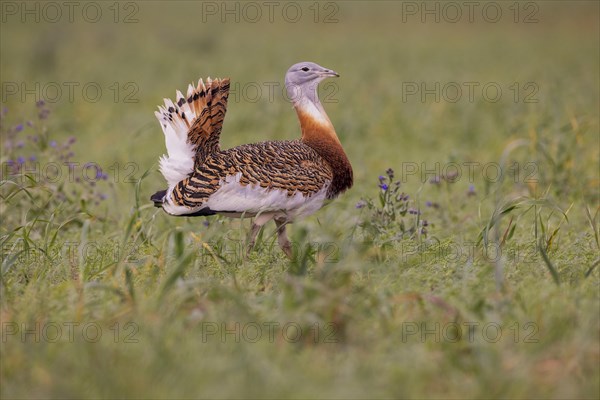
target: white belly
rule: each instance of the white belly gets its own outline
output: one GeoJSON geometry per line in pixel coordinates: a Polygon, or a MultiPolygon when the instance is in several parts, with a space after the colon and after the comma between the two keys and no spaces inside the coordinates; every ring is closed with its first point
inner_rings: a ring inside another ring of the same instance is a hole
{"type": "Polygon", "coordinates": [[[320,191],[310,196],[304,196],[300,191],[289,197],[286,190],[269,189],[254,185],[243,185],[239,183],[241,173],[229,177],[215,193],[211,195],[205,205],[212,210],[231,217],[252,217],[258,214],[267,213],[275,213],[283,215],[289,220],[313,214],[322,207],[326,199],[326,195],[329,184],[325,185],[320,191]]]}

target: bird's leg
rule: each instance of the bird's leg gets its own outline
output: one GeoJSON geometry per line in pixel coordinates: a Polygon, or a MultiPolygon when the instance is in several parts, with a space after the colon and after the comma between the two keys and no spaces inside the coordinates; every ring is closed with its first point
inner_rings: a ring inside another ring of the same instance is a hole
{"type": "Polygon", "coordinates": [[[289,259],[293,259],[293,256],[291,244],[287,236],[286,231],[286,227],[287,221],[284,219],[275,219],[276,227],[277,225],[278,242],[281,248],[286,255],[289,259]]]}
{"type": "Polygon", "coordinates": [[[253,223],[251,229],[248,239],[246,256],[250,255],[249,254],[252,250],[255,244],[256,238],[262,227],[262,225],[259,225],[255,223],[253,223]]]}
{"type": "Polygon", "coordinates": [[[250,233],[248,239],[246,256],[247,258],[254,247],[257,236],[264,224],[265,224],[273,218],[273,214],[269,214],[265,213],[266,214],[261,214],[256,217],[252,225],[250,233]]]}

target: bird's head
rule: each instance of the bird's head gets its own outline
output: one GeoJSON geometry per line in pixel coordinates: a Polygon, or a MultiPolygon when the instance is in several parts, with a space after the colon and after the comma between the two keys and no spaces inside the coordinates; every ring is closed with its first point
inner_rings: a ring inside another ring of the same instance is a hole
{"type": "Polygon", "coordinates": [[[316,90],[319,82],[328,77],[339,77],[339,74],[334,71],[321,66],[312,62],[301,62],[291,66],[288,70],[285,77],[285,83],[288,95],[288,96],[292,102],[296,103],[301,100],[304,96],[308,97],[312,100],[316,100],[311,97],[316,96],[316,90]]]}

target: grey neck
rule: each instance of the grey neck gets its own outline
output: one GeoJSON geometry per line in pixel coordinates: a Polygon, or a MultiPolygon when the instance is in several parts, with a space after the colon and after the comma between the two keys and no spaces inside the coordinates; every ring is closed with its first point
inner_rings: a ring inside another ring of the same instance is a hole
{"type": "Polygon", "coordinates": [[[289,98],[295,108],[303,108],[310,105],[305,103],[309,102],[316,107],[323,116],[327,117],[318,97],[318,81],[312,81],[301,85],[293,84],[286,79],[286,90],[289,98]]]}
{"type": "Polygon", "coordinates": [[[286,78],[285,84],[285,88],[287,92],[289,100],[296,106],[301,106],[304,102],[309,101],[315,105],[320,104],[319,97],[317,93],[317,87],[320,83],[315,81],[311,82],[307,82],[301,85],[289,82],[286,78]]]}

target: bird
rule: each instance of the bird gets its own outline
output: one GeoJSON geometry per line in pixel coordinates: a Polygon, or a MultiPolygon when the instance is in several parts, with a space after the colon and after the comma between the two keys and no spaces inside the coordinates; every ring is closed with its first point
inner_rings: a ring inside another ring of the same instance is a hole
{"type": "Polygon", "coordinates": [[[155,192],[149,199],[171,216],[209,216],[217,214],[234,218],[253,218],[247,242],[247,255],[252,251],[258,234],[264,225],[271,220],[275,222],[279,245],[287,257],[292,258],[292,247],[286,232],[286,225],[299,218],[309,216],[353,186],[353,169],[333,126],[318,97],[318,84],[326,78],[339,77],[339,73],[312,62],[300,62],[291,66],[285,74],[285,89],[298,117],[301,135],[299,139],[279,141],[263,141],[222,150],[219,143],[225,115],[231,79],[200,79],[196,85],[190,83],[185,97],[180,91],[176,91],[176,100],[164,99],[164,103],[155,114],[161,125],[165,138],[167,154],[159,158],[159,169],[167,182],[169,188],[155,192]]]}

